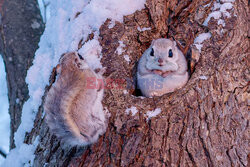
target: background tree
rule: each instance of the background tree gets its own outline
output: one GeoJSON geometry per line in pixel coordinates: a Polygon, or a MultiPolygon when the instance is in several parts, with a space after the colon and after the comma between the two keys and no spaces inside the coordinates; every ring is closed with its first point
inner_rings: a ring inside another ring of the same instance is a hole
{"type": "Polygon", "coordinates": [[[0,38],[0,52],[3,57],[4,62],[6,71],[8,89],[9,107],[9,112],[11,120],[10,149],[15,147],[14,140],[14,134],[21,122],[21,118],[22,108],[25,101],[29,98],[27,85],[25,82],[26,77],[28,68],[32,65],[33,58],[36,50],[38,48],[38,44],[40,37],[44,30],[44,26],[37,1],[29,0],[24,0],[20,1],[16,0],[0,0],[0,15],[1,13],[0,30],[1,35],[0,38]]]}

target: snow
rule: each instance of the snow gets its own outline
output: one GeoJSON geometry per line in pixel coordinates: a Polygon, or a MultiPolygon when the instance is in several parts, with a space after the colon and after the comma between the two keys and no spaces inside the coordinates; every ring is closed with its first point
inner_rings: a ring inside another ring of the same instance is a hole
{"type": "MultiPolygon", "coordinates": [[[[211,18],[218,20],[217,23],[218,25],[222,25],[224,28],[226,24],[224,20],[222,19],[225,17],[231,17],[230,13],[226,10],[229,10],[233,8],[233,6],[232,2],[234,2],[234,0],[217,0],[217,2],[215,2],[211,12],[205,20],[203,24],[204,26],[208,26],[208,22],[209,22],[211,18]]],[[[211,36],[211,34],[209,33],[201,33],[203,34],[199,34],[199,36],[194,40],[194,44],[201,53],[202,44],[203,42],[204,41],[210,38],[211,36]]],[[[223,29],[221,31],[223,34],[223,29]]]]}
{"type": "Polygon", "coordinates": [[[128,55],[124,55],[124,59],[129,63],[131,61],[128,55]]]}
{"type": "Polygon", "coordinates": [[[231,3],[236,1],[234,0],[219,0],[224,3],[227,2],[231,2],[231,3]]]}
{"type": "MultiPolygon", "coordinates": [[[[6,76],[5,69],[2,57],[0,54],[0,116],[0,135],[1,133],[0,142],[0,149],[1,149],[6,153],[10,152],[9,151],[9,145],[10,127],[10,119],[8,111],[9,105],[9,103],[7,93],[7,89],[6,76]]],[[[0,154],[0,165],[3,163],[4,159],[0,154]]]]}
{"type": "MultiPolygon", "coordinates": [[[[217,0],[214,4],[212,11],[205,20],[203,24],[204,26],[208,26],[208,22],[209,22],[211,18],[218,20],[217,23],[218,25],[222,25],[224,28],[226,24],[223,18],[227,17],[231,17],[230,13],[226,10],[229,10],[233,8],[233,4],[234,0],[217,0]]],[[[211,34],[209,33],[202,33],[194,40],[194,44],[201,53],[202,43],[203,41],[210,38],[211,36],[211,34]]],[[[223,33],[223,29],[222,28],[221,33],[223,33]]]]}
{"type": "MultiPolygon", "coordinates": [[[[116,50],[117,54],[120,55],[124,52],[126,51],[123,49],[125,46],[125,44],[121,41],[119,41],[119,45],[116,50]]],[[[125,55],[123,56],[125,60],[129,63],[131,61],[128,55],[125,55]]]]}
{"type": "Polygon", "coordinates": [[[202,80],[207,80],[209,78],[206,76],[200,76],[199,78],[202,80]]]}
{"type": "Polygon", "coordinates": [[[33,145],[29,145],[24,143],[21,145],[19,149],[15,149],[11,150],[9,154],[8,153],[8,158],[6,159],[2,165],[2,167],[16,167],[31,166],[33,165],[33,161],[35,156],[34,154],[36,147],[37,146],[39,142],[38,137],[37,137],[33,145]]]}
{"type": "Polygon", "coordinates": [[[143,32],[144,31],[151,30],[151,27],[146,28],[148,27],[140,28],[138,25],[137,29],[138,31],[143,32]]]}
{"type": "Polygon", "coordinates": [[[203,25],[207,26],[209,21],[210,21],[211,18],[218,19],[220,19],[218,22],[218,24],[222,24],[224,28],[225,24],[224,21],[223,23],[221,18],[222,16],[227,17],[231,17],[230,13],[226,10],[229,10],[233,8],[233,4],[230,2],[234,2],[234,0],[223,0],[225,1],[220,1],[225,3],[222,4],[219,2],[214,3],[213,10],[212,8],[212,13],[210,13],[204,22],[203,25]]]}
{"type": "Polygon", "coordinates": [[[209,33],[201,33],[203,34],[199,34],[199,35],[194,41],[194,43],[200,43],[198,44],[203,43],[203,41],[210,38],[211,36],[211,34],[209,33]]]}
{"type": "Polygon", "coordinates": [[[218,25],[222,25],[224,28],[225,25],[225,21],[221,19],[218,20],[218,25]]]}
{"type": "Polygon", "coordinates": [[[209,14],[209,15],[204,22],[203,25],[207,26],[208,24],[208,23],[212,17],[215,19],[219,19],[221,16],[221,12],[220,11],[216,11],[209,14]]]}
{"type": "Polygon", "coordinates": [[[211,2],[205,5],[204,4],[204,8],[209,7],[211,4],[211,2]]]}
{"type": "Polygon", "coordinates": [[[115,21],[111,21],[108,27],[110,29],[114,27],[115,25],[115,21]]]}
{"type": "Polygon", "coordinates": [[[125,45],[122,41],[119,41],[119,45],[116,50],[117,54],[120,55],[124,52],[124,49],[122,49],[126,46],[125,45]]]}
{"type": "Polygon", "coordinates": [[[221,5],[220,10],[221,12],[225,12],[230,9],[232,9],[233,6],[232,3],[225,3],[221,5]]]}
{"type": "Polygon", "coordinates": [[[211,37],[211,34],[209,33],[204,33],[200,34],[196,37],[194,41],[194,45],[196,46],[199,51],[200,53],[201,51],[201,49],[203,45],[202,44],[203,42],[211,37]]]}
{"type": "Polygon", "coordinates": [[[214,3],[214,5],[212,9],[212,10],[216,10],[220,8],[221,4],[219,3],[214,3]]]}
{"type": "Polygon", "coordinates": [[[38,0],[38,2],[41,14],[44,22],[48,22],[47,21],[50,17],[50,0],[38,0]],[[45,8],[46,5],[46,10],[45,8]]]}
{"type": "Polygon", "coordinates": [[[230,13],[228,12],[227,11],[227,10],[232,9],[233,5],[230,3],[225,3],[223,4],[222,4],[220,8],[220,12],[227,17],[231,17],[230,13]]]}
{"type": "Polygon", "coordinates": [[[138,111],[136,107],[132,106],[131,108],[127,108],[125,111],[125,112],[128,116],[131,112],[132,116],[135,116],[138,111]]]}
{"type": "Polygon", "coordinates": [[[123,90],[124,95],[125,94],[128,94],[128,91],[127,90],[123,90]]]}
{"type": "Polygon", "coordinates": [[[16,148],[11,151],[5,162],[6,166],[14,164],[10,162],[15,159],[15,167],[23,166],[27,165],[28,159],[31,160],[33,159],[34,146],[25,144],[23,143],[26,132],[30,132],[32,128],[36,113],[41,103],[41,99],[44,93],[45,86],[48,84],[49,79],[52,69],[56,66],[61,55],[66,52],[77,51],[80,40],[86,41],[89,34],[94,33],[94,38],[85,43],[83,47],[78,51],[88,63],[90,67],[94,69],[102,67],[100,62],[101,56],[101,47],[98,40],[99,36],[99,28],[108,18],[112,21],[123,22],[123,16],[132,14],[137,10],[143,10],[146,0],[90,0],[76,0],[72,1],[64,0],[51,0],[49,5],[50,11],[49,9],[50,16],[46,23],[45,31],[40,39],[39,48],[36,52],[32,67],[28,71],[26,79],[28,86],[30,99],[23,105],[21,123],[15,135],[15,140],[16,148]],[[23,155],[22,151],[25,148],[29,151],[23,155]]]}
{"type": "Polygon", "coordinates": [[[156,110],[151,111],[147,111],[146,115],[147,119],[148,120],[152,118],[153,117],[155,117],[161,113],[161,109],[159,108],[154,109],[156,110]]]}

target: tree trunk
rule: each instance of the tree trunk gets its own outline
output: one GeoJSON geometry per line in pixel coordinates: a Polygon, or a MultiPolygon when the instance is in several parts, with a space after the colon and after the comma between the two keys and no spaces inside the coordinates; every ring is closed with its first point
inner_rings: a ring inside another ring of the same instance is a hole
{"type": "MultiPolygon", "coordinates": [[[[249,139],[249,116],[248,107],[249,90],[248,86],[249,74],[248,67],[249,63],[248,52],[249,45],[248,36],[248,2],[244,0],[235,0],[233,9],[229,10],[231,17],[225,17],[225,26],[218,25],[216,20],[212,17],[207,27],[202,24],[212,9],[214,1],[202,0],[187,1],[183,0],[148,0],[145,9],[125,17],[123,23],[116,22],[114,28],[109,28],[109,19],[101,27],[99,41],[102,47],[102,63],[104,67],[108,67],[105,77],[116,79],[134,78],[137,61],[153,39],[164,37],[175,39],[179,44],[181,49],[187,57],[191,52],[191,76],[186,86],[176,92],[167,94],[161,97],[149,98],[143,98],[137,97],[137,91],[133,89],[126,95],[123,89],[113,89],[105,90],[103,105],[111,113],[107,130],[105,134],[99,138],[98,142],[85,148],[73,147],[62,148],[55,136],[51,134],[43,118],[43,106],[40,107],[32,130],[26,137],[25,143],[31,143],[35,136],[40,135],[40,141],[36,149],[34,166],[147,166],[248,166],[247,157],[249,153],[248,143],[249,139]],[[210,39],[205,41],[200,55],[196,53],[193,44],[195,38],[202,32],[210,32],[212,35],[210,39]],[[146,112],[160,108],[162,112],[154,118],[147,119],[146,112]],[[126,45],[124,54],[119,56],[116,51],[120,40],[126,45]],[[129,115],[124,110],[133,106],[139,111],[135,116],[129,115]],[[130,63],[126,62],[123,56],[127,54],[130,58],[130,63]],[[139,30],[146,27],[152,29],[144,31],[139,30]]],[[[53,73],[51,79],[51,85],[55,74],[53,73]]]]}
{"type": "Polygon", "coordinates": [[[14,139],[14,134],[21,122],[22,107],[25,101],[29,98],[27,85],[25,82],[25,80],[28,68],[32,65],[33,58],[36,50],[38,47],[38,43],[41,35],[44,29],[44,25],[41,17],[39,7],[37,1],[29,0],[0,0],[0,15],[1,13],[0,30],[1,35],[0,38],[0,53],[2,54],[5,65],[7,80],[8,89],[9,107],[9,112],[11,120],[10,149],[15,148],[14,139]]]}

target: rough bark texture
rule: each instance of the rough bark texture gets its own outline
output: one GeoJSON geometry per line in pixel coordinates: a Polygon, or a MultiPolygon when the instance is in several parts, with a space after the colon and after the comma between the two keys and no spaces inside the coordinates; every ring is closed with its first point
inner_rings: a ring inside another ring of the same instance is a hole
{"type": "MultiPolygon", "coordinates": [[[[210,12],[214,0],[210,6],[203,7],[212,1],[205,0],[195,0],[191,1],[181,0],[148,0],[145,9],[128,16],[124,17],[124,23],[117,23],[112,29],[107,28],[111,20],[107,20],[100,30],[100,42],[102,46],[103,66],[108,67],[105,77],[123,79],[128,78],[132,80],[134,78],[137,61],[153,39],[162,37],[173,38],[179,43],[181,48],[186,55],[191,54],[193,40],[199,33],[210,32],[213,36],[205,42],[199,59],[196,65],[192,64],[193,72],[186,86],[176,92],[153,98],[142,98],[131,95],[138,93],[132,88],[128,94],[124,94],[122,89],[106,89],[103,104],[111,114],[107,131],[95,144],[84,148],[64,148],[54,135],[50,134],[44,121],[42,105],[39,109],[33,130],[26,137],[25,143],[31,143],[36,136],[40,135],[40,141],[35,152],[36,156],[33,166],[146,166],[247,166],[249,150],[249,116],[248,107],[249,89],[248,85],[249,75],[248,11],[248,2],[244,0],[235,0],[234,9],[230,11],[232,17],[225,19],[226,27],[217,26],[217,20],[211,19],[207,28],[201,25],[210,12]],[[145,117],[145,113],[161,107],[162,113],[149,120],[145,117]],[[120,40],[126,45],[124,55],[118,55],[116,51],[120,40]],[[125,114],[125,109],[135,106],[139,112],[134,116],[125,114]],[[150,27],[152,30],[140,31],[136,28],[150,27]],[[131,62],[129,63],[123,58],[125,54],[129,55],[131,62]],[[207,76],[205,80],[199,76],[207,76]]],[[[53,72],[51,79],[52,84],[55,75],[53,72]]],[[[192,57],[198,56],[192,51],[192,57]]]]}
{"type": "Polygon", "coordinates": [[[28,68],[32,65],[33,58],[38,45],[39,40],[44,28],[37,1],[31,0],[0,0],[0,52],[3,57],[4,62],[7,75],[8,94],[9,102],[9,112],[11,120],[10,148],[15,148],[14,139],[14,134],[19,126],[21,121],[21,117],[22,109],[24,102],[29,98],[28,93],[28,88],[25,80],[28,68]]]}

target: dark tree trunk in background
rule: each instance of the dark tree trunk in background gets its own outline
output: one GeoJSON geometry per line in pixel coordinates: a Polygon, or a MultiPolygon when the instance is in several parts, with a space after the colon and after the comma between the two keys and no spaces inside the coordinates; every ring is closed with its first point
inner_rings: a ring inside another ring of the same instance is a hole
{"type": "Polygon", "coordinates": [[[100,41],[103,56],[102,61],[103,66],[108,67],[105,77],[116,78],[128,78],[133,79],[137,61],[153,39],[162,37],[173,38],[178,42],[185,55],[192,55],[193,59],[198,60],[196,67],[192,63],[193,72],[190,79],[185,87],[175,92],[159,97],[142,99],[132,95],[134,90],[129,91],[129,94],[124,94],[123,90],[117,89],[105,90],[103,104],[111,114],[108,127],[106,133],[94,144],[85,148],[62,148],[61,144],[54,135],[50,134],[43,116],[43,106],[40,107],[32,131],[26,135],[25,143],[30,143],[38,134],[40,138],[35,154],[34,166],[133,166],[197,166],[201,167],[210,166],[218,167],[239,166],[247,166],[249,150],[249,117],[248,106],[249,90],[248,86],[249,74],[249,62],[248,19],[249,8],[247,0],[235,0],[233,10],[228,11],[232,14],[230,18],[224,17],[226,27],[218,26],[217,21],[212,18],[207,27],[201,25],[211,11],[214,1],[204,0],[147,0],[146,8],[131,15],[124,17],[124,23],[117,23],[112,29],[108,28],[110,20],[106,21],[100,29],[100,41]],[[194,39],[202,32],[210,32],[213,36],[204,43],[199,60],[197,59],[198,55],[192,45],[194,39]],[[146,111],[151,111],[157,108],[161,108],[161,114],[147,121],[145,115],[146,111]],[[119,45],[118,41],[122,41],[126,45],[124,55],[117,55],[116,50],[119,45]],[[134,105],[139,111],[135,116],[127,115],[124,111],[134,105]],[[137,27],[144,28],[151,27],[151,30],[139,31],[137,27]],[[130,64],[123,58],[126,53],[130,58],[130,64]],[[212,2],[210,6],[204,6],[212,2]]]}
{"type": "Polygon", "coordinates": [[[0,0],[0,52],[3,57],[5,65],[7,76],[8,93],[9,103],[9,110],[11,122],[10,148],[15,148],[14,139],[14,134],[20,124],[21,120],[22,108],[25,101],[29,98],[28,93],[28,88],[25,80],[27,73],[28,68],[32,65],[33,58],[36,50],[37,50],[40,37],[44,29],[44,23],[42,22],[42,18],[40,14],[40,10],[38,4],[36,0],[0,0]]]}

